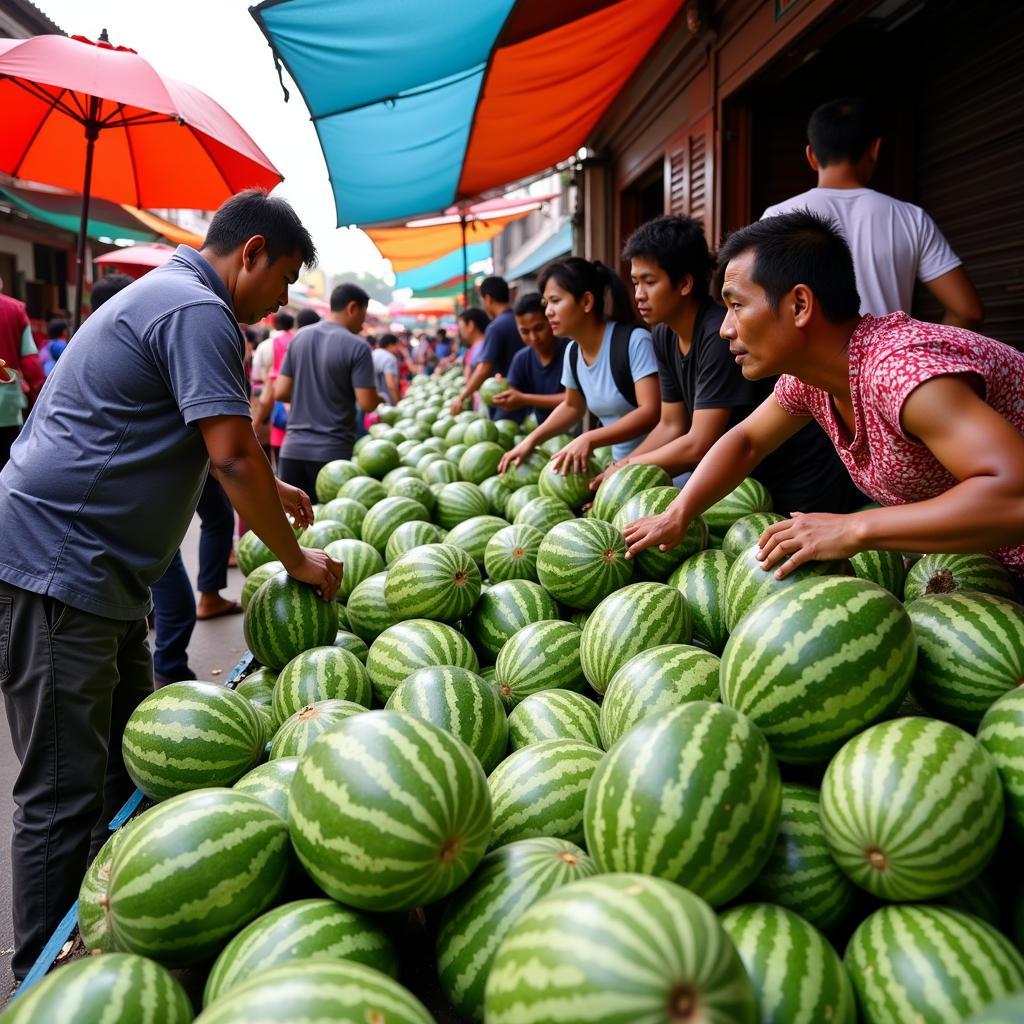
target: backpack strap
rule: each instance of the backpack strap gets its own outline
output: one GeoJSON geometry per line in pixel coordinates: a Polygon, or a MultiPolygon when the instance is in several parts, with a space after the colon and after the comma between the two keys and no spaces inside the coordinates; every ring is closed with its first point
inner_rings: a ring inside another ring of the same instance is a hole
{"type": "Polygon", "coordinates": [[[617,322],[613,326],[610,344],[610,367],[613,379],[619,391],[629,404],[637,408],[636,390],[629,359],[629,345],[631,336],[635,328],[634,324],[617,322]]]}
{"type": "Polygon", "coordinates": [[[571,341],[569,348],[569,364],[576,390],[582,391],[579,378],[578,370],[579,348],[577,341],[571,341]]]}

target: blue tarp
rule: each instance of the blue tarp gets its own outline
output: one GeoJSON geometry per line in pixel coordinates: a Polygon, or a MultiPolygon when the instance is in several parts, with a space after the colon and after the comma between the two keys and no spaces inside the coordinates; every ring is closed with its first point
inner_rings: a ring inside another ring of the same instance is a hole
{"type": "MultiPolygon", "coordinates": [[[[459,248],[431,263],[397,274],[395,288],[426,289],[448,281],[462,274],[464,269],[463,250],[459,248]]],[[[472,243],[466,247],[465,265],[469,266],[491,257],[491,242],[472,243]]]]}
{"type": "Polygon", "coordinates": [[[572,251],[573,239],[571,222],[567,221],[552,237],[548,239],[535,251],[507,269],[504,275],[507,280],[512,281],[525,277],[533,275],[549,262],[572,251]]]}

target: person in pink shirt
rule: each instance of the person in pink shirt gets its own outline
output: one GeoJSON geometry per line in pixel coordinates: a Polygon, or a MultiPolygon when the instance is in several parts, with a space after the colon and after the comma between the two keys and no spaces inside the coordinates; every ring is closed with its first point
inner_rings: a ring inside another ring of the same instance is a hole
{"type": "Polygon", "coordinates": [[[767,455],[813,418],[823,426],[857,486],[882,507],[844,515],[799,513],[767,529],[760,539],[761,564],[781,579],[807,560],[842,558],[870,549],[921,552],[990,552],[1020,578],[1024,571],[1024,352],[964,329],[917,321],[903,313],[862,317],[850,249],[832,222],[806,210],[765,219],[731,235],[719,254],[727,313],[721,331],[745,377],[752,380],[781,373],[773,394],[713,446],[666,513],[629,523],[625,531],[630,556],[656,543],[664,550],[678,543],[690,521],[730,491],[767,455]]]}

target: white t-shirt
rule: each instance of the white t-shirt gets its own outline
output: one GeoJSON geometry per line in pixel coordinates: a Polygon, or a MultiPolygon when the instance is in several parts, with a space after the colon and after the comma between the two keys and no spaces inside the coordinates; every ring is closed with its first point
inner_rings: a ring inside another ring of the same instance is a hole
{"type": "Polygon", "coordinates": [[[391,375],[397,379],[399,375],[399,367],[396,357],[392,352],[381,349],[373,349],[372,356],[375,378],[376,390],[386,401],[391,402],[391,397],[387,388],[386,376],[391,375]]]}
{"type": "Polygon", "coordinates": [[[860,313],[879,316],[898,311],[910,312],[915,281],[929,282],[959,266],[961,262],[931,217],[921,208],[867,188],[841,189],[817,187],[765,210],[763,218],[805,209],[834,219],[851,247],[861,303],[860,313]]]}
{"type": "Polygon", "coordinates": [[[261,342],[256,348],[253,355],[250,377],[253,384],[262,384],[266,382],[274,364],[274,340],[272,336],[261,342]]]}

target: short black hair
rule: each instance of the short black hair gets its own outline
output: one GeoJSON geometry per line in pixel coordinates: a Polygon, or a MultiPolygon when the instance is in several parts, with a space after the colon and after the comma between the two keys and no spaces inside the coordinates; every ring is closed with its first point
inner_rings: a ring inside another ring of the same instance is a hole
{"type": "Polygon", "coordinates": [[[60,318],[53,318],[48,321],[47,328],[47,335],[48,339],[59,338],[68,331],[68,323],[66,319],[60,318]]]}
{"type": "Polygon", "coordinates": [[[622,323],[635,323],[636,319],[630,295],[621,277],[600,261],[590,261],[581,257],[569,256],[554,261],[546,265],[538,276],[538,287],[543,293],[549,281],[553,279],[559,287],[568,292],[579,302],[588,291],[594,298],[593,315],[600,320],[622,323]]]}
{"type": "Polygon", "coordinates": [[[835,324],[858,317],[860,305],[852,256],[848,245],[834,221],[804,209],[758,221],[731,234],[719,251],[719,266],[724,269],[730,261],[749,251],[755,251],[753,281],[765,291],[773,308],[777,309],[782,297],[799,284],[807,286],[814,294],[826,319],[835,324]]]}
{"type": "Polygon", "coordinates": [[[648,221],[635,230],[626,241],[621,259],[628,262],[636,258],[650,259],[666,272],[673,286],[679,285],[687,273],[693,277],[695,295],[702,296],[708,291],[712,268],[712,262],[702,225],[690,217],[667,215],[648,221]]]}
{"type": "Polygon", "coordinates": [[[268,263],[272,263],[281,257],[299,252],[304,265],[311,267],[317,263],[317,251],[310,235],[289,203],[284,199],[272,196],[262,189],[248,189],[233,196],[221,205],[211,220],[203,246],[222,256],[232,252],[254,236],[261,235],[266,239],[268,263]]]}
{"type": "Polygon", "coordinates": [[[377,340],[377,347],[383,349],[390,347],[397,344],[398,340],[395,334],[386,331],[385,333],[381,334],[377,340]]]}
{"type": "Polygon", "coordinates": [[[295,319],[291,314],[284,310],[279,310],[274,316],[274,328],[281,331],[289,331],[294,327],[295,319]]]}
{"type": "Polygon", "coordinates": [[[295,320],[297,328],[300,328],[314,324],[321,320],[320,315],[314,310],[310,308],[302,308],[297,313],[295,320]]]}
{"type": "Polygon", "coordinates": [[[473,306],[466,309],[459,313],[459,317],[463,322],[474,324],[480,332],[485,332],[488,326],[491,321],[483,309],[473,306]]]}
{"type": "Polygon", "coordinates": [[[436,336],[438,340],[447,339],[447,330],[443,327],[439,327],[436,332],[436,336]]]}
{"type": "Polygon", "coordinates": [[[873,142],[882,135],[880,124],[872,104],[866,99],[859,97],[844,97],[827,102],[814,110],[808,122],[807,131],[808,140],[818,164],[823,167],[840,163],[857,163],[873,142]]]}
{"type": "Polygon", "coordinates": [[[519,298],[514,307],[514,315],[518,317],[533,314],[544,314],[544,305],[542,295],[538,292],[530,292],[519,298]]]}
{"type": "Polygon", "coordinates": [[[351,302],[355,302],[360,308],[366,308],[369,303],[369,295],[360,287],[354,283],[346,282],[335,287],[331,293],[330,302],[330,308],[332,312],[340,312],[345,310],[351,302]]]}
{"type": "Polygon", "coordinates": [[[133,282],[131,277],[122,273],[112,273],[104,276],[93,284],[90,294],[90,302],[93,313],[108,300],[133,282]]]}
{"type": "Polygon", "coordinates": [[[498,276],[488,276],[483,279],[479,286],[479,291],[482,297],[489,297],[495,302],[508,304],[510,300],[510,289],[508,283],[502,278],[498,276]]]}

